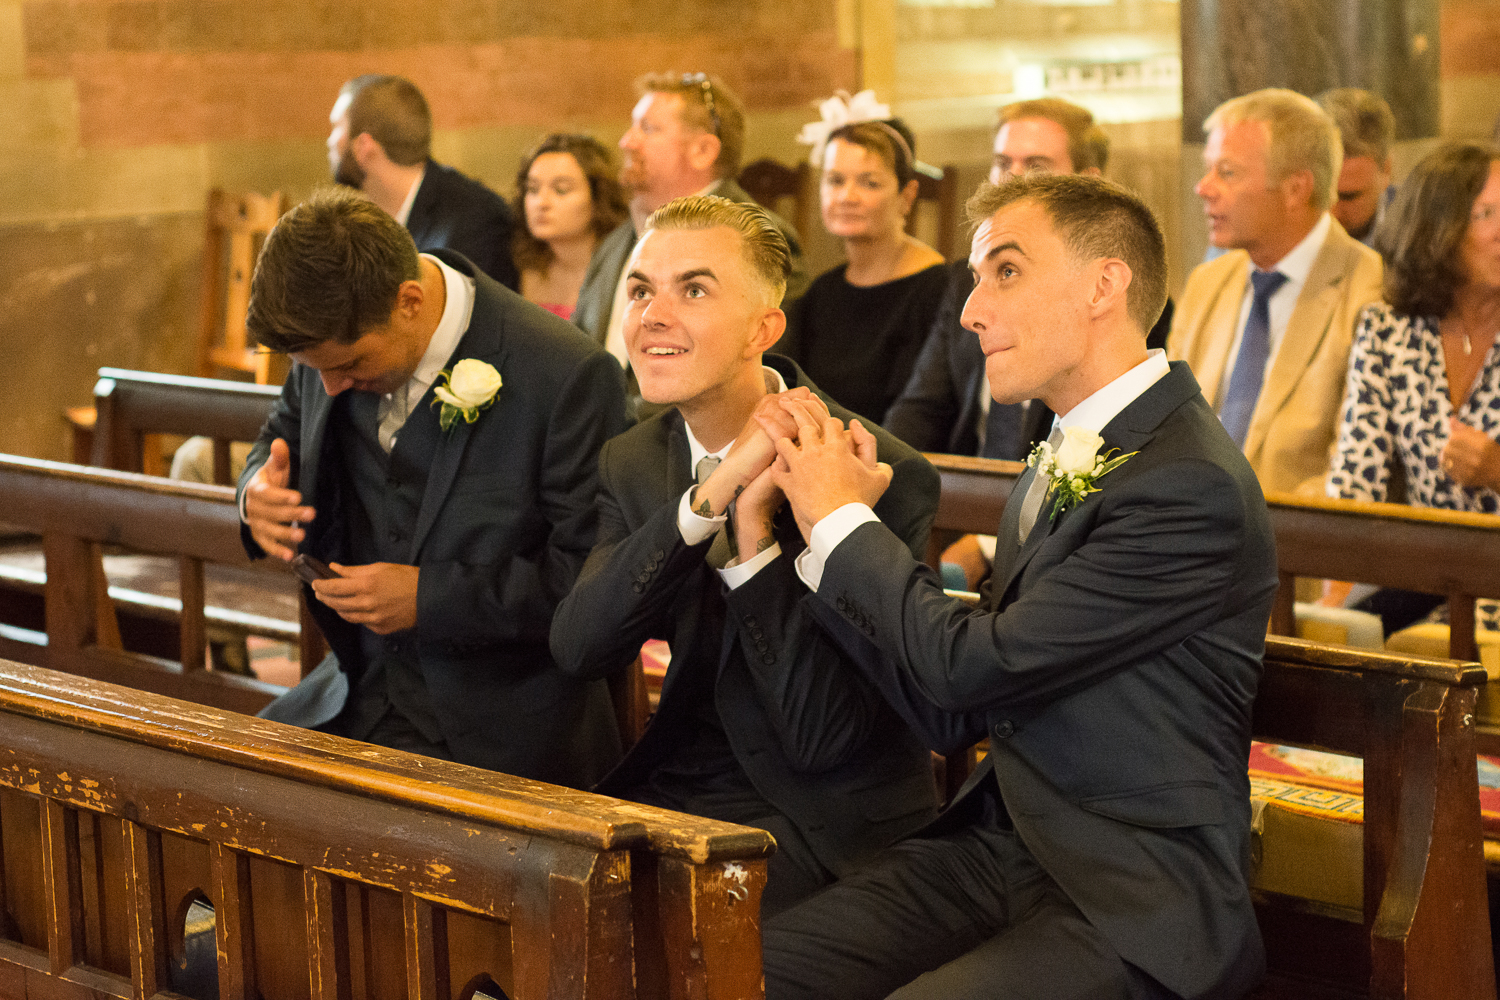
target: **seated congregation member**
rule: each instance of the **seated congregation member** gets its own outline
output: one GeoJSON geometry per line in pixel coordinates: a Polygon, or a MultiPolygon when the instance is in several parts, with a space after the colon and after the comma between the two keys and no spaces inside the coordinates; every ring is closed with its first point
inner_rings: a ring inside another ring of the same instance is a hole
{"type": "Polygon", "coordinates": [[[551,661],[546,638],[555,606],[571,586],[594,541],[598,449],[624,426],[623,380],[617,364],[570,325],[505,289],[456,252],[418,253],[409,235],[390,216],[352,192],[331,189],[294,208],[269,234],[252,282],[247,326],[267,348],[289,354],[295,362],[239,483],[248,553],[289,560],[300,552],[329,564],[335,577],[312,581],[308,604],[333,653],[312,675],[262,713],[272,718],[378,744],[555,783],[587,787],[619,759],[619,737],[606,685],[563,675],[551,661]]]}
{"type": "MultiPolygon", "coordinates": [[[[1049,433],[1054,415],[1036,399],[1008,405],[992,403],[985,377],[985,359],[975,335],[962,326],[961,313],[975,282],[967,258],[950,263],[948,287],[907,385],[888,411],[884,426],[903,441],[922,451],[1022,461],[1049,433]]],[[[993,143],[993,160],[988,183],[998,185],[1011,176],[1031,172],[1101,175],[1107,164],[1109,139],[1088,110],[1059,98],[1051,97],[1014,102],[999,109],[993,143]]],[[[1148,335],[1148,348],[1164,348],[1173,310],[1170,299],[1148,335]]]]}
{"type": "MultiPolygon", "coordinates": [[[[1384,502],[1393,458],[1404,472],[1407,502],[1420,506],[1488,513],[1500,512],[1500,367],[1494,342],[1500,330],[1500,153],[1475,145],[1451,145],[1439,148],[1419,163],[1403,184],[1375,238],[1385,261],[1385,302],[1371,305],[1360,316],[1351,354],[1344,408],[1327,488],[1328,496],[1384,502]]],[[[1442,597],[1380,590],[1357,606],[1382,615],[1387,633],[1406,626],[1442,603],[1442,597]]],[[[1483,625],[1499,628],[1494,601],[1479,606],[1483,625]]]]}
{"type": "Polygon", "coordinates": [[[989,754],[938,821],[764,927],[766,1000],[798,998],[1235,998],[1261,978],[1264,955],[1247,885],[1250,852],[1249,723],[1277,576],[1271,525],[1256,477],[1205,401],[1189,368],[1145,347],[1146,332],[1166,301],[1166,248],[1154,217],[1135,196],[1098,178],[1029,174],[980,191],[969,203],[977,284],[963,317],[984,345],[990,389],[998,403],[1038,397],[1061,417],[1055,461],[1022,477],[1000,523],[995,575],[978,611],[944,595],[936,578],[869,511],[890,482],[889,470],[873,462],[868,434],[784,402],[799,423],[798,438],[779,441],[774,476],[811,539],[798,571],[815,591],[821,620],[842,626],[855,662],[935,749],[954,750],[989,735],[989,754]],[[1093,463],[1096,451],[1122,461],[1079,487],[1049,475],[1093,463]]]}
{"type": "Polygon", "coordinates": [[[948,277],[941,254],[904,231],[918,193],[914,138],[899,118],[853,122],[830,131],[825,144],[813,147],[813,164],[821,169],[820,198],[823,223],[830,233],[842,239],[848,261],[816,278],[804,296],[788,305],[787,333],[775,350],[793,359],[840,404],[878,424],[906,383],[946,289],[948,277]]]}
{"type": "Polygon", "coordinates": [[[601,240],[627,218],[626,200],[607,149],[588,135],[551,134],[523,159],[517,178],[516,214],[520,222],[513,239],[512,253],[520,272],[521,295],[565,319],[571,319],[587,268],[601,240]]]}
{"type": "MultiPolygon", "coordinates": [[[[641,802],[766,829],[776,837],[762,912],[773,913],[839,876],[932,817],[936,798],[929,755],[871,687],[860,681],[808,613],[809,594],[792,570],[802,539],[768,471],[776,450],[752,414],[779,414],[777,398],[798,398],[818,412],[852,416],[815,388],[793,362],[763,353],[780,335],[785,318],[778,308],[790,264],[787,244],[764,209],[711,196],[674,200],[651,217],[630,261],[626,338],[645,401],[669,407],[606,444],[600,456],[599,538],[572,592],[560,605],[552,630],[552,650],[563,670],[584,677],[601,677],[628,666],[647,639],[665,639],[672,649],[658,711],[638,743],[595,791],[641,802]]],[[[879,453],[895,469],[892,487],[876,510],[910,553],[920,554],[936,508],[938,477],[920,456],[881,431],[879,453]]],[[[790,433],[790,417],[774,433],[790,433]]]]}
{"type": "Polygon", "coordinates": [[[511,256],[511,216],[504,199],[482,183],[430,159],[432,119],[426,99],[415,85],[401,77],[368,73],[345,82],[329,116],[331,130],[326,143],[334,181],[361,191],[408,229],[420,252],[445,248],[462,254],[488,275],[509,288],[518,288],[518,275],[511,256]]]}
{"type": "Polygon", "coordinates": [[[1386,101],[1370,91],[1354,88],[1337,88],[1320,94],[1317,100],[1339,130],[1343,152],[1342,164],[1336,184],[1336,200],[1329,211],[1351,236],[1367,246],[1374,247],[1374,235],[1396,191],[1391,184],[1393,170],[1391,151],[1395,129],[1394,115],[1386,101]]]}
{"type": "Polygon", "coordinates": [[[1288,90],[1264,89],[1224,102],[1206,119],[1205,173],[1195,186],[1209,221],[1211,243],[1232,251],[1193,270],[1177,306],[1168,343],[1168,356],[1187,361],[1230,435],[1243,450],[1267,492],[1319,488],[1326,469],[1340,410],[1354,325],[1362,307],[1379,298],[1382,266],[1378,255],[1349,236],[1329,214],[1341,165],[1341,143],[1335,123],[1311,99],[1288,90]]]}
{"type": "MultiPolygon", "coordinates": [[[[634,82],[638,97],[630,126],[619,141],[622,157],[620,180],[629,195],[629,217],[604,239],[589,266],[572,321],[628,366],[628,356],[623,337],[626,292],[627,261],[648,216],[673,199],[698,194],[714,194],[742,204],[755,201],[736,181],[745,139],[743,102],[716,77],[701,73],[676,74],[650,73],[634,82]]],[[[796,296],[807,286],[799,243],[793,226],[773,214],[772,219],[789,245],[792,262],[787,295],[796,296]]]]}

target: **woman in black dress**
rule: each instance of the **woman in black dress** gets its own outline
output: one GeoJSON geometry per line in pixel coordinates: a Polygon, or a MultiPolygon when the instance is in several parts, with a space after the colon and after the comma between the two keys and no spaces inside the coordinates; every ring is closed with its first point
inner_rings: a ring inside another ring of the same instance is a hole
{"type": "Polygon", "coordinates": [[[788,332],[773,350],[792,357],[819,387],[843,405],[878,425],[905,385],[943,297],[948,276],[941,254],[904,231],[918,191],[912,136],[900,119],[851,123],[833,131],[822,154],[821,197],[822,219],[828,231],[844,240],[848,262],[817,277],[803,297],[787,306],[788,332]]]}

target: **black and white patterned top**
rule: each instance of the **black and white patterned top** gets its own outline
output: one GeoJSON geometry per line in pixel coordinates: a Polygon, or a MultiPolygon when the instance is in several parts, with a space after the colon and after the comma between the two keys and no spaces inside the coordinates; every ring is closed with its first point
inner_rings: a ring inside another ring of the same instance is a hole
{"type": "Polygon", "coordinates": [[[1405,469],[1408,502],[1415,506],[1486,513],[1500,512],[1500,495],[1488,487],[1467,488],[1457,485],[1441,469],[1440,456],[1449,439],[1449,422],[1452,415],[1494,440],[1500,440],[1500,340],[1492,346],[1468,398],[1456,412],[1452,406],[1437,320],[1430,318],[1406,318],[1395,313],[1383,302],[1367,306],[1360,314],[1351,351],[1344,410],[1327,488],[1330,497],[1384,502],[1387,490],[1387,459],[1394,449],[1405,469]]]}

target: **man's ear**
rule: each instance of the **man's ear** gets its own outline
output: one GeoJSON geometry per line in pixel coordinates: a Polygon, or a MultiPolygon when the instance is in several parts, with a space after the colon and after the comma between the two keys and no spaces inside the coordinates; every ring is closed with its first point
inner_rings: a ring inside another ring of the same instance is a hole
{"type": "Polygon", "coordinates": [[[1312,172],[1305,169],[1292,172],[1280,182],[1279,186],[1287,209],[1303,208],[1311,204],[1314,183],[1312,172]]]}
{"type": "Polygon", "coordinates": [[[421,280],[413,279],[402,282],[398,289],[396,300],[395,313],[407,319],[413,318],[420,312],[425,299],[425,292],[421,280]]]}
{"type": "Polygon", "coordinates": [[[384,156],[384,149],[369,133],[363,132],[351,139],[349,145],[350,151],[361,168],[367,169],[377,155],[384,156]]]}
{"type": "Polygon", "coordinates": [[[756,329],[747,344],[744,356],[747,358],[767,352],[781,339],[786,327],[786,314],[779,308],[772,308],[764,311],[759,318],[756,329]]]}
{"type": "Polygon", "coordinates": [[[1107,258],[1097,262],[1093,294],[1089,302],[1091,317],[1099,318],[1117,309],[1123,311],[1127,309],[1127,290],[1133,278],[1132,270],[1123,260],[1116,258],[1107,258]]]}
{"type": "Polygon", "coordinates": [[[1085,176],[1102,177],[1102,171],[1097,167],[1090,167],[1076,172],[1080,175],[1085,176]]]}
{"type": "Polygon", "coordinates": [[[704,171],[712,169],[718,158],[722,145],[721,141],[718,137],[706,132],[701,132],[695,134],[687,143],[687,158],[689,163],[695,170],[704,171]]]}

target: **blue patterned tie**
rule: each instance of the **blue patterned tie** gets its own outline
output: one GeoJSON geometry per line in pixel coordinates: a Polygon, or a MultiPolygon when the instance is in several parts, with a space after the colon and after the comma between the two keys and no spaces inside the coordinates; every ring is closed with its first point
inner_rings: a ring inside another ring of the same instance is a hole
{"type": "Polygon", "coordinates": [[[1253,300],[1228,388],[1220,412],[1221,422],[1238,447],[1243,448],[1249,425],[1262,388],[1270,347],[1269,298],[1289,279],[1279,272],[1264,272],[1252,271],[1253,300]]]}

